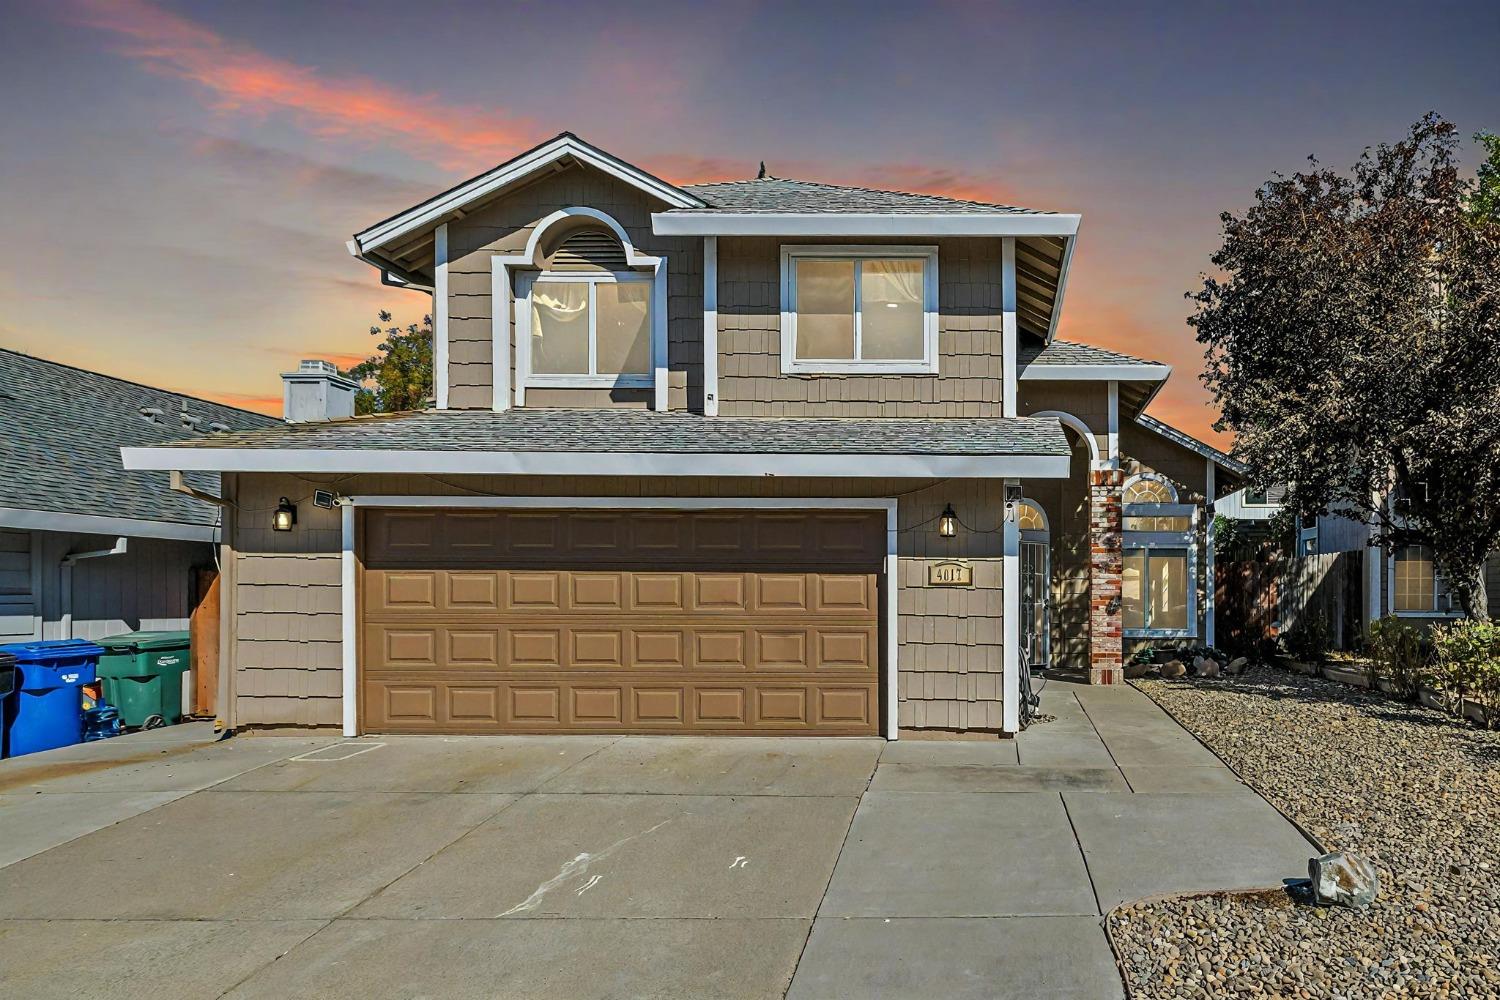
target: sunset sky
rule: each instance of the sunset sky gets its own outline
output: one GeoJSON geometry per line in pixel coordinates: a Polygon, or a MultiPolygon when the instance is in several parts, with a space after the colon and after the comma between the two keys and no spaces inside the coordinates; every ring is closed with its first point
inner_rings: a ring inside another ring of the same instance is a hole
{"type": "Polygon", "coordinates": [[[1217,244],[1219,211],[1242,209],[1272,171],[1298,169],[1309,154],[1346,168],[1368,143],[1397,139],[1421,113],[1437,109],[1467,133],[1500,126],[1500,4],[1049,4],[583,3],[189,3],[142,0],[0,0],[0,220],[0,346],[269,412],[280,411],[279,374],[309,356],[349,363],[374,345],[366,330],[381,307],[410,322],[429,309],[428,297],[381,287],[377,272],[346,255],[350,234],[565,129],[674,182],[751,177],[761,159],[778,176],[953,194],[1084,215],[1060,336],[1172,363],[1176,372],[1150,412],[1190,432],[1216,440],[1184,299],[1217,244]]]}

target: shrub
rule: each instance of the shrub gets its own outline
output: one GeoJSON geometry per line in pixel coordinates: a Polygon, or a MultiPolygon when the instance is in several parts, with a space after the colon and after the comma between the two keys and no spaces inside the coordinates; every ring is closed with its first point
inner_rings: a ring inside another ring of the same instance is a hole
{"type": "Polygon", "coordinates": [[[1471,696],[1481,704],[1486,725],[1492,725],[1496,719],[1496,710],[1500,708],[1500,626],[1488,621],[1467,619],[1451,623],[1435,625],[1430,634],[1435,653],[1436,678],[1454,703],[1451,707],[1462,715],[1464,697],[1471,696]]]}
{"type": "Polygon", "coordinates": [[[1301,662],[1316,662],[1321,660],[1331,647],[1331,628],[1326,614],[1320,610],[1315,612],[1302,614],[1282,635],[1282,643],[1288,655],[1301,662]]]}
{"type": "Polygon", "coordinates": [[[1389,683],[1400,697],[1415,700],[1423,683],[1429,679],[1430,648],[1421,628],[1390,614],[1374,622],[1370,627],[1366,650],[1370,658],[1369,681],[1373,689],[1379,680],[1389,683]]]}

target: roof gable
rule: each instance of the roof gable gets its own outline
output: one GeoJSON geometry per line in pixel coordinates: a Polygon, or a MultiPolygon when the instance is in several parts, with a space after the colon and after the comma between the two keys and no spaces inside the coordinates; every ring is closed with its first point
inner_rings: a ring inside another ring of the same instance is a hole
{"type": "Polygon", "coordinates": [[[358,255],[374,250],[491,196],[550,167],[561,160],[572,159],[591,166],[656,197],[672,208],[688,209],[705,207],[701,199],[618,158],[568,132],[565,132],[479,175],[356,234],[349,246],[351,253],[358,255]]]}

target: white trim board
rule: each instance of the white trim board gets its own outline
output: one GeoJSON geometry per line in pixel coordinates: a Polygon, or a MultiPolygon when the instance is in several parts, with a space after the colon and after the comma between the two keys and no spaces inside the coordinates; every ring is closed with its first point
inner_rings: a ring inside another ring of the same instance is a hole
{"type": "Polygon", "coordinates": [[[1030,381],[1165,381],[1173,370],[1169,365],[1150,363],[1110,365],[1096,364],[1052,364],[1032,362],[1020,370],[1019,379],[1030,381]]]}
{"type": "Polygon", "coordinates": [[[68,532],[209,542],[217,541],[218,536],[216,526],[97,515],[53,512],[0,507],[0,527],[20,530],[68,532]]]}
{"type": "Polygon", "coordinates": [[[693,211],[652,213],[653,231],[658,235],[685,236],[819,236],[836,237],[859,236],[1043,236],[1070,237],[1076,233],[1080,219],[1078,214],[1008,213],[801,213],[693,211]]]}
{"type": "Polygon", "coordinates": [[[349,247],[351,253],[370,251],[394,242],[401,237],[568,157],[600,170],[677,208],[701,207],[703,203],[686,192],[610,155],[573,135],[565,133],[405,212],[356,234],[349,247]]]}
{"type": "Polygon", "coordinates": [[[124,468],[179,471],[530,475],[729,476],[873,478],[1067,478],[1070,456],[775,453],[508,452],[346,449],[246,449],[145,447],[122,449],[124,468]]]}
{"type": "Polygon", "coordinates": [[[886,544],[885,671],[881,680],[886,702],[884,736],[891,741],[898,739],[898,619],[900,579],[898,555],[898,498],[734,498],[606,497],[498,497],[409,495],[405,496],[356,496],[348,498],[342,512],[341,655],[344,736],[359,737],[356,554],[356,508],[367,508],[564,509],[677,510],[883,510],[886,514],[886,544]]]}

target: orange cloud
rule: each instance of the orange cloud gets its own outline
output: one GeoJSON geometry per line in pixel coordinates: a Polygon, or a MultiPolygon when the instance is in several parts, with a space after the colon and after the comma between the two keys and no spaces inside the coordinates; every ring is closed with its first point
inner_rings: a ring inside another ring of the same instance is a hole
{"type": "Polygon", "coordinates": [[[376,79],[362,76],[328,77],[310,68],[259,51],[144,0],[71,0],[69,11],[74,22],[115,35],[121,53],[157,73],[194,82],[213,92],[218,110],[289,113],[306,129],[321,136],[354,136],[393,143],[412,154],[450,169],[465,169],[507,157],[539,136],[536,127],[525,120],[508,118],[478,107],[445,105],[432,95],[411,95],[376,79]]]}
{"type": "Polygon", "coordinates": [[[202,392],[197,394],[203,398],[226,405],[249,410],[272,416],[280,417],[282,414],[283,400],[281,396],[269,396],[224,392],[202,392]]]}

